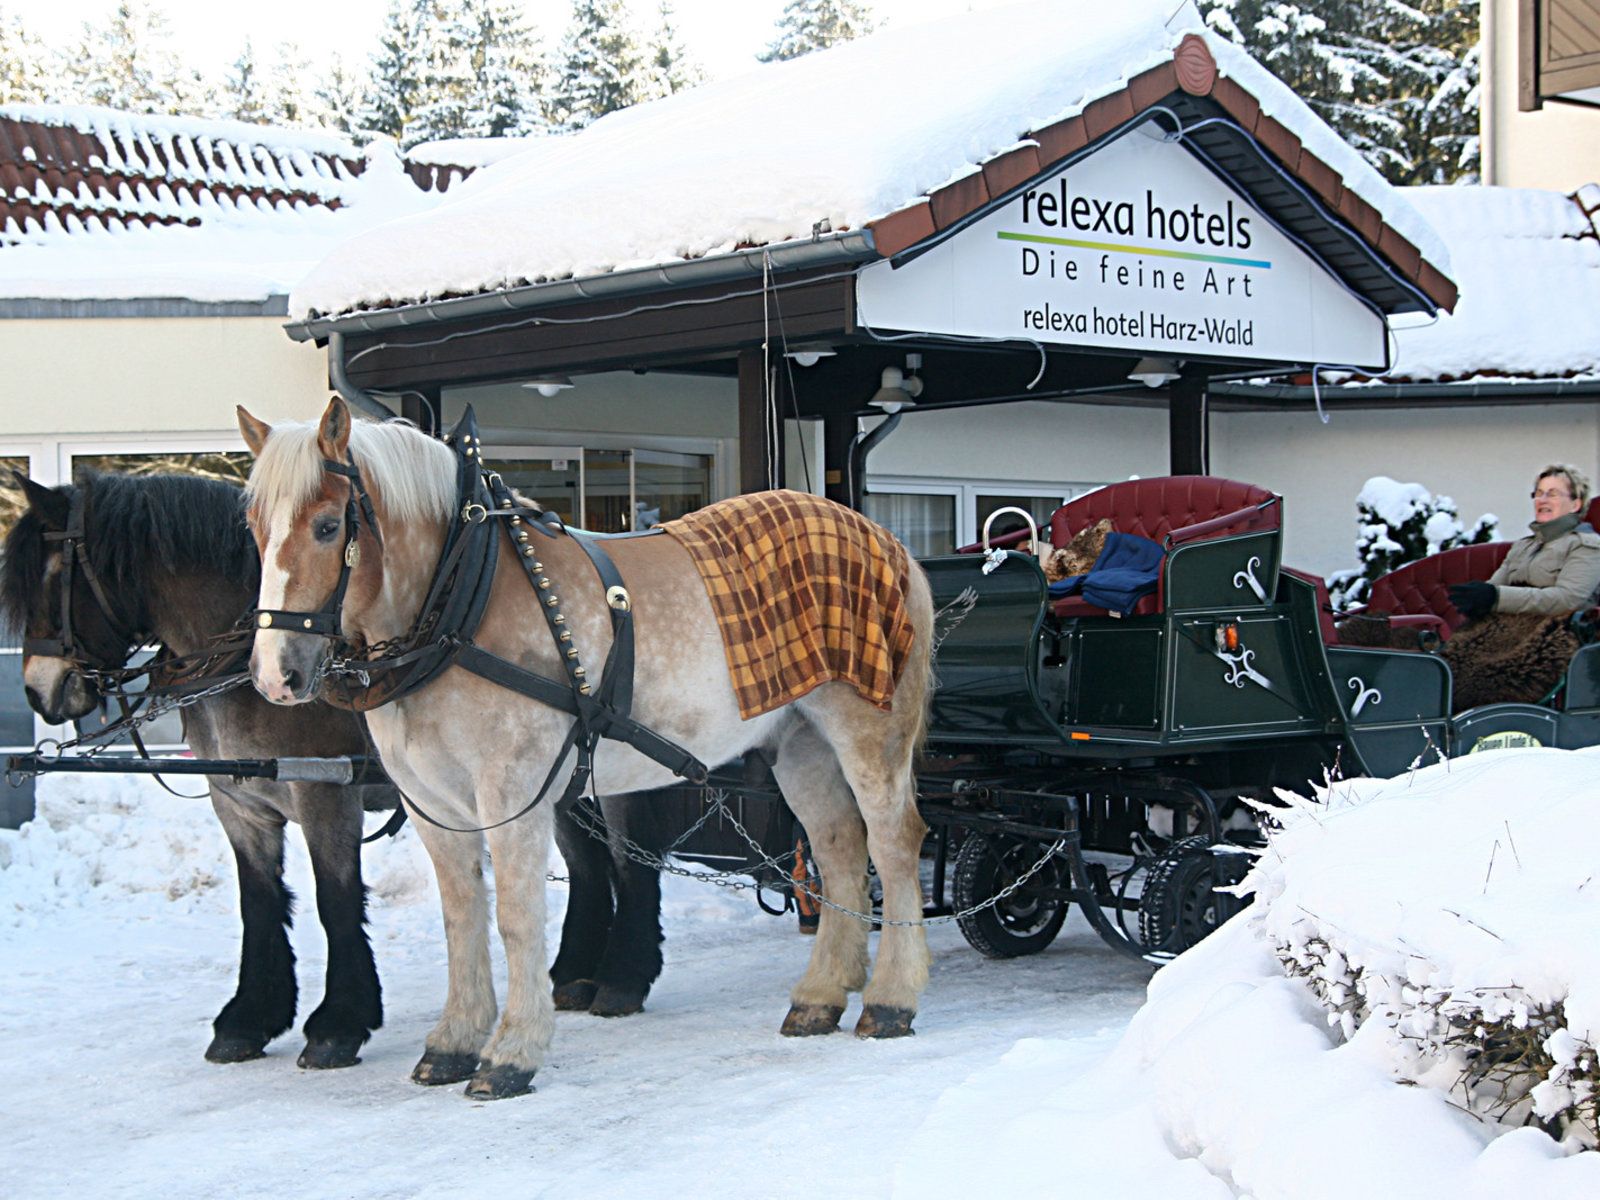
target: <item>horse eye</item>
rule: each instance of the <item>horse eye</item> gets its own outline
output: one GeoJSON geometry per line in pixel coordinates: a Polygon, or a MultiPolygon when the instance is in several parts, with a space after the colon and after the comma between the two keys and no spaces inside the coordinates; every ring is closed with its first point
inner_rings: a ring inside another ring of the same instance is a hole
{"type": "Polygon", "coordinates": [[[314,530],[314,536],[320,541],[326,542],[332,540],[339,530],[339,521],[329,518],[322,518],[315,523],[314,530]]]}

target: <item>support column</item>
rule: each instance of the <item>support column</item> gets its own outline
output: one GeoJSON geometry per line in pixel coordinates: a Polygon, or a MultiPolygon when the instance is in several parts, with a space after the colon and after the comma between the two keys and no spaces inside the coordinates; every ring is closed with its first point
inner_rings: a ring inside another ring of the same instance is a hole
{"type": "Polygon", "coordinates": [[[442,388],[435,387],[426,389],[408,390],[400,396],[399,415],[415,424],[425,432],[433,436],[439,436],[442,432],[442,388]]]}
{"type": "Polygon", "coordinates": [[[851,502],[847,476],[849,451],[856,434],[857,421],[854,416],[837,412],[830,412],[825,415],[823,424],[824,494],[830,500],[847,505],[851,502]]]}
{"type": "Polygon", "coordinates": [[[1207,399],[1207,383],[1204,376],[1181,378],[1168,386],[1169,414],[1169,473],[1176,475],[1209,475],[1209,415],[1207,399]]]}
{"type": "Polygon", "coordinates": [[[742,494],[776,487],[783,479],[784,449],[781,426],[767,400],[768,389],[763,352],[760,347],[740,351],[738,359],[739,488],[742,494]]]}

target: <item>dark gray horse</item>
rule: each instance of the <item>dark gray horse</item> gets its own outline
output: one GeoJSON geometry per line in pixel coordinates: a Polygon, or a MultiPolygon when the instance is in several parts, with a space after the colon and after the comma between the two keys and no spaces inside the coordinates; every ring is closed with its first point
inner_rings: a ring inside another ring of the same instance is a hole
{"type": "MultiPolygon", "coordinates": [[[[0,550],[0,618],[33,638],[62,639],[60,541],[46,538],[67,529],[75,501],[81,506],[85,549],[112,612],[108,614],[82,571],[73,572],[72,637],[81,666],[107,668],[126,662],[135,630],[183,655],[202,649],[253,604],[260,574],[256,548],[244,524],[242,493],[229,485],[185,477],[99,475],[72,486],[52,490],[17,476],[30,504],[0,550]]],[[[359,1048],[382,1021],[381,992],[366,933],[359,853],[363,810],[393,807],[398,796],[390,785],[339,786],[210,777],[212,803],[233,847],[238,869],[244,934],[238,990],[216,1019],[207,1058],[221,1063],[255,1058],[294,1022],[297,989],[288,932],[293,899],[282,878],[284,826],[291,819],[302,826],[315,872],[318,912],[330,947],[324,1001],[306,1021],[302,1067],[351,1066],[359,1048]]],[[[557,1006],[614,1017],[639,1011],[662,966],[659,876],[626,854],[623,837],[654,851],[666,840],[647,803],[618,797],[603,802],[611,845],[562,814],[556,825],[572,883],[560,952],[552,969],[557,1006]]],[[[237,758],[361,754],[368,748],[360,716],[319,705],[299,710],[269,705],[247,686],[184,708],[186,741],[200,758],[237,758]]],[[[90,677],[62,657],[35,655],[24,658],[29,704],[52,724],[87,715],[104,699],[90,677]]]]}

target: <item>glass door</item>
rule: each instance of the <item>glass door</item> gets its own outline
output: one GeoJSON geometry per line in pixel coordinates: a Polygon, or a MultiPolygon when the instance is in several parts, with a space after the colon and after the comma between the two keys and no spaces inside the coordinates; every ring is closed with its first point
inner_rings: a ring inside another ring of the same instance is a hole
{"type": "Polygon", "coordinates": [[[657,450],[532,446],[491,446],[485,465],[500,474],[509,486],[578,527],[600,533],[616,533],[647,529],[702,507],[712,500],[714,456],[657,450]]]}
{"type": "Polygon", "coordinates": [[[586,529],[584,471],[585,451],[580,447],[518,446],[492,446],[484,464],[491,470],[499,473],[506,484],[515,491],[561,517],[564,522],[586,529]]]}

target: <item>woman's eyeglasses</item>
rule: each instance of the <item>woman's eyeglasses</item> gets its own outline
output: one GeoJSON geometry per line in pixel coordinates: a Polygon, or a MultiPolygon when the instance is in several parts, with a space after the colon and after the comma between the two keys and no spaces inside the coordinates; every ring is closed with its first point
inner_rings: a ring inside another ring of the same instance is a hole
{"type": "Polygon", "coordinates": [[[1570,500],[1573,498],[1571,494],[1566,492],[1546,489],[1548,490],[1537,490],[1531,493],[1531,498],[1538,500],[1570,500]]]}

